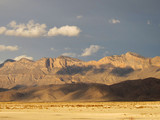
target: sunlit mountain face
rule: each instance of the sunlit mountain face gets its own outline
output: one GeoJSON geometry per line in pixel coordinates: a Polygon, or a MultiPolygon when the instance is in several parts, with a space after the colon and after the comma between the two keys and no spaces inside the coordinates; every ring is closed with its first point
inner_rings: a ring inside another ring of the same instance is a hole
{"type": "Polygon", "coordinates": [[[55,58],[42,58],[39,60],[35,61],[27,59],[28,58],[23,58],[19,60],[13,60],[9,59],[0,65],[0,88],[11,88],[17,86],[17,85],[28,86],[56,84],[78,83],[82,82],[83,83],[98,83],[103,84],[110,85],[124,81],[128,80],[141,79],[147,78],[149,77],[160,78],[160,57],[148,58],[146,58],[136,53],[130,52],[125,53],[127,54],[108,56],[103,58],[97,61],[87,61],[89,62],[84,61],[74,58],[63,56],[62,56],[55,58]]]}

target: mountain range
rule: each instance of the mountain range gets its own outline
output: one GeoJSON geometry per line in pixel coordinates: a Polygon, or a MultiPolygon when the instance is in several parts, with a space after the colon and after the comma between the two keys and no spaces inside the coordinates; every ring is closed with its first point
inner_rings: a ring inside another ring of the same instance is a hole
{"type": "Polygon", "coordinates": [[[89,62],[84,61],[74,58],[63,56],[61,56],[57,58],[43,58],[39,60],[35,61],[32,61],[28,59],[24,58],[21,59],[17,61],[9,59],[4,62],[5,63],[0,64],[0,88],[10,88],[14,87],[18,85],[32,86],[39,85],[60,84],[75,83],[98,83],[103,84],[110,85],[124,81],[128,80],[132,80],[148,78],[149,77],[160,78],[160,58],[159,56],[152,58],[146,58],[135,53],[131,52],[127,52],[126,54],[109,56],[103,58],[98,61],[87,61],[89,62]]]}
{"type": "Polygon", "coordinates": [[[30,87],[22,86],[15,87],[11,89],[0,89],[0,101],[5,102],[15,101],[22,102],[50,102],[61,101],[65,102],[72,101],[156,101],[160,100],[160,79],[150,78],[145,78],[147,79],[131,80],[130,80],[118,83],[113,85],[109,85],[94,83],[85,83],[65,84],[54,84],[50,85],[34,86],[30,87]]]}
{"type": "Polygon", "coordinates": [[[24,58],[17,61],[10,59],[6,60],[4,63],[0,64],[0,101],[29,101],[33,102],[58,101],[102,101],[141,100],[160,100],[160,94],[159,96],[160,86],[160,57],[148,58],[142,56],[136,53],[131,52],[127,52],[126,54],[119,55],[107,56],[97,61],[83,61],[78,59],[65,56],[61,56],[57,58],[43,58],[39,60],[34,61],[24,58]]]}

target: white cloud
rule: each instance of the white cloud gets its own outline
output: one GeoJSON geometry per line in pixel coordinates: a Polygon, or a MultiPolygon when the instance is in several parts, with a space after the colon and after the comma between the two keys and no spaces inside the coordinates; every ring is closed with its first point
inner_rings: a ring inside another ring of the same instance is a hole
{"type": "Polygon", "coordinates": [[[48,32],[48,36],[56,36],[59,35],[72,37],[70,36],[78,36],[81,31],[77,26],[71,26],[65,25],[67,26],[63,26],[59,28],[55,27],[49,30],[48,32]]]}
{"type": "Polygon", "coordinates": [[[6,27],[0,27],[0,34],[4,34],[6,30],[6,27]]]}
{"type": "Polygon", "coordinates": [[[38,37],[43,36],[46,32],[46,25],[44,24],[35,23],[33,22],[35,21],[31,20],[26,24],[18,24],[14,21],[13,21],[8,24],[8,28],[5,32],[5,35],[12,36],[28,37],[38,37]]]}
{"type": "Polygon", "coordinates": [[[14,21],[10,22],[6,27],[0,27],[0,34],[3,34],[7,36],[11,36],[28,37],[40,37],[51,36],[49,37],[53,36],[57,36],[59,35],[72,37],[73,36],[78,36],[81,31],[77,26],[68,26],[68,25],[60,27],[61,28],[54,27],[48,30],[45,29],[47,28],[46,24],[35,23],[33,20],[31,20],[26,24],[22,23],[18,24],[14,21]]]}
{"type": "Polygon", "coordinates": [[[76,57],[77,56],[76,53],[64,53],[61,55],[65,56],[76,57]]]}
{"type": "Polygon", "coordinates": [[[19,49],[17,45],[15,46],[10,46],[0,45],[0,51],[17,51],[19,49]]]}
{"type": "Polygon", "coordinates": [[[149,26],[151,24],[150,20],[148,20],[147,23],[149,26]]]}
{"type": "Polygon", "coordinates": [[[80,15],[75,18],[79,19],[84,18],[82,17],[84,16],[80,15]]]}
{"type": "Polygon", "coordinates": [[[98,45],[90,45],[90,47],[83,50],[83,54],[82,52],[81,56],[90,56],[99,51],[102,47],[98,45]]]}
{"type": "Polygon", "coordinates": [[[116,19],[110,19],[109,22],[111,24],[115,24],[120,23],[120,20],[116,19]]]}
{"type": "Polygon", "coordinates": [[[28,60],[33,60],[33,57],[32,57],[25,55],[20,55],[22,56],[18,56],[13,59],[17,61],[23,58],[30,59],[28,60]]]}

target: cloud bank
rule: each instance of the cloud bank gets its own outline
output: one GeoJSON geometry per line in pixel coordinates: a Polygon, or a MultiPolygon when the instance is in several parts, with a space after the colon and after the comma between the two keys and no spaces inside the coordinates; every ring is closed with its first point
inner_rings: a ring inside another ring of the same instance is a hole
{"type": "Polygon", "coordinates": [[[77,36],[80,34],[81,30],[76,26],[70,26],[68,25],[60,27],[61,28],[54,27],[48,30],[46,30],[47,26],[46,24],[35,23],[33,20],[31,20],[26,24],[22,23],[18,24],[14,21],[10,22],[5,28],[4,26],[0,27],[0,34],[7,35],[5,36],[10,36],[27,37],[43,37],[41,36],[45,37],[48,36],[50,37],[62,35],[60,36],[66,36],[70,37],[77,36]]]}
{"type": "Polygon", "coordinates": [[[0,45],[0,51],[17,51],[19,49],[17,45],[15,46],[10,46],[0,45]]]}
{"type": "Polygon", "coordinates": [[[33,57],[32,57],[25,55],[20,55],[22,56],[18,56],[13,59],[17,61],[23,58],[30,59],[28,60],[33,60],[33,57]]]}
{"type": "Polygon", "coordinates": [[[109,22],[111,24],[115,24],[120,23],[120,20],[116,19],[110,19],[109,22]]]}
{"type": "Polygon", "coordinates": [[[90,47],[83,50],[83,54],[82,52],[81,56],[90,56],[99,51],[102,47],[98,45],[90,45],[90,47]]]}

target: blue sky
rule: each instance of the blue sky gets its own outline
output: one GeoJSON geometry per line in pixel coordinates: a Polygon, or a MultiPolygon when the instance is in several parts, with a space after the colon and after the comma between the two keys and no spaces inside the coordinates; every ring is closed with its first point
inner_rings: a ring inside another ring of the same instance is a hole
{"type": "Polygon", "coordinates": [[[0,0],[0,61],[2,62],[9,58],[18,60],[22,57],[27,57],[30,59],[37,60],[43,57],[50,57],[54,58],[63,55],[69,56],[77,58],[88,61],[89,60],[97,60],[105,56],[125,54],[128,51],[136,52],[146,57],[160,56],[160,6],[160,0],[0,0]]]}

